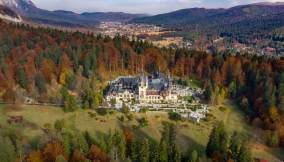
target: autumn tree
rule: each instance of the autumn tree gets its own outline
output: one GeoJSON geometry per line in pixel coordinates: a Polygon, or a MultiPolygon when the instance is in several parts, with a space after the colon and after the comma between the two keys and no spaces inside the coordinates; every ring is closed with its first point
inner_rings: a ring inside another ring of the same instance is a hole
{"type": "Polygon", "coordinates": [[[277,119],[278,115],[278,111],[276,107],[274,106],[273,106],[269,108],[269,116],[272,121],[275,121],[277,119]]]}
{"type": "Polygon", "coordinates": [[[71,159],[70,157],[70,162],[86,162],[86,158],[83,153],[76,149],[75,149],[73,153],[72,154],[71,159]]]}
{"type": "Polygon", "coordinates": [[[110,162],[110,159],[106,153],[104,152],[98,147],[96,145],[92,145],[88,154],[88,158],[92,160],[92,161],[105,162],[110,162]]]}
{"type": "Polygon", "coordinates": [[[63,155],[63,156],[65,155],[64,150],[64,148],[60,142],[56,141],[52,141],[46,145],[43,149],[42,154],[45,162],[57,161],[56,160],[56,159],[59,155],[63,155]]]}
{"type": "Polygon", "coordinates": [[[30,153],[27,158],[27,162],[44,162],[42,155],[40,151],[34,151],[30,153]]]}

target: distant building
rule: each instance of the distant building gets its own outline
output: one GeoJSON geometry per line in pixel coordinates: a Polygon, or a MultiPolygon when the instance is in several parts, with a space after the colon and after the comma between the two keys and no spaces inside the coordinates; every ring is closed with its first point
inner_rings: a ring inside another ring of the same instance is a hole
{"type": "Polygon", "coordinates": [[[109,89],[106,96],[107,101],[114,99],[118,102],[124,101],[123,102],[134,100],[135,100],[141,103],[152,103],[173,102],[177,102],[177,95],[173,93],[172,92],[172,85],[170,76],[166,77],[165,75],[160,73],[157,73],[150,76],[126,77],[119,77],[115,80],[110,82],[109,85],[109,89]]]}
{"type": "Polygon", "coordinates": [[[206,114],[208,113],[208,107],[207,105],[203,105],[200,107],[202,108],[195,111],[192,111],[185,113],[182,114],[182,117],[190,119],[192,121],[199,123],[202,119],[206,118],[206,114]]]}

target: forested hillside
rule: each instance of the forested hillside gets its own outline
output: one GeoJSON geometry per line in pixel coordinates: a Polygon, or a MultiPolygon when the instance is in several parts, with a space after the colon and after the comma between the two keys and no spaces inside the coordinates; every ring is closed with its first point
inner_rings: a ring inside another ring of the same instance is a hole
{"type": "Polygon", "coordinates": [[[233,38],[241,43],[252,45],[258,44],[257,42],[265,39],[270,40],[268,36],[270,32],[274,30],[284,26],[284,7],[283,3],[261,3],[257,4],[253,4],[238,6],[227,9],[208,9],[200,8],[184,9],[173,12],[147,17],[137,18],[131,21],[135,23],[144,23],[160,25],[170,28],[176,29],[188,32],[199,32],[211,35],[224,36],[228,37],[233,38]]]}
{"type": "Polygon", "coordinates": [[[1,64],[0,83],[2,98],[12,99],[6,94],[18,86],[34,96],[49,94],[50,87],[64,85],[78,94],[83,81],[94,80],[98,82],[103,82],[119,74],[138,74],[144,71],[151,73],[156,71],[165,72],[169,70],[173,75],[185,78],[193,77],[203,80],[205,86],[209,86],[214,89],[217,87],[233,88],[234,92],[231,97],[237,99],[247,98],[249,106],[248,112],[251,116],[258,117],[268,114],[270,106],[277,106],[279,112],[283,107],[283,80],[284,61],[279,59],[243,56],[229,56],[229,54],[219,55],[208,55],[202,52],[190,51],[183,49],[159,49],[149,44],[138,41],[130,41],[123,37],[118,36],[113,39],[107,37],[97,36],[75,32],[64,32],[51,29],[33,28],[28,26],[7,24],[1,21],[1,53],[1,64]],[[259,93],[260,90],[265,93],[259,93]]]}
{"type": "MultiPolygon", "coordinates": [[[[139,74],[143,71],[150,73],[158,71],[166,73],[170,71],[174,76],[186,79],[191,78],[201,80],[203,86],[206,90],[205,95],[206,100],[213,104],[221,102],[225,97],[237,101],[240,107],[247,115],[248,121],[253,122],[258,121],[258,126],[264,129],[275,133],[277,140],[276,145],[284,145],[283,117],[284,105],[284,60],[272,58],[245,56],[232,56],[228,54],[209,55],[203,52],[191,51],[184,49],[161,49],[140,41],[131,41],[118,35],[113,39],[99,35],[95,36],[90,33],[86,34],[78,32],[65,32],[47,28],[36,28],[24,25],[8,24],[0,21],[0,96],[2,101],[9,102],[19,102],[23,96],[32,98],[39,102],[43,102],[63,104],[65,111],[73,111],[80,108],[95,108],[103,104],[102,87],[106,81],[120,74],[131,75],[139,74]]],[[[46,150],[55,147],[61,147],[57,142],[46,145],[46,150]]],[[[100,151],[94,146],[91,151],[100,151]]],[[[212,156],[212,150],[209,150],[208,155],[212,156]]],[[[107,158],[103,156],[99,158],[107,158]]]]}

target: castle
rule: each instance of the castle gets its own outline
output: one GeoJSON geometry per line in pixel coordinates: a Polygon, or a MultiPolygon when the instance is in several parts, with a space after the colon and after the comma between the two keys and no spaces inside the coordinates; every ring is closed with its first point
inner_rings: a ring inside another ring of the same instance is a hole
{"type": "Polygon", "coordinates": [[[167,76],[161,73],[156,73],[154,74],[149,76],[145,76],[131,77],[132,76],[124,77],[118,77],[116,80],[109,82],[109,88],[107,92],[106,97],[107,101],[115,100],[117,102],[127,102],[135,100],[141,103],[162,103],[166,102],[169,103],[174,103],[178,101],[177,95],[172,92],[172,84],[170,75],[167,76]]]}

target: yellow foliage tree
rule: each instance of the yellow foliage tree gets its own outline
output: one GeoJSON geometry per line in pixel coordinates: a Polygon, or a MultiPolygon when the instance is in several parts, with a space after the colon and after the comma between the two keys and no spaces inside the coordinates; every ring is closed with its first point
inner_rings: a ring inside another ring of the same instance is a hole
{"type": "Polygon", "coordinates": [[[27,162],[44,162],[42,156],[41,152],[37,151],[32,151],[34,152],[31,152],[27,158],[27,162]]]}
{"type": "Polygon", "coordinates": [[[66,81],[66,78],[72,74],[72,70],[71,72],[70,67],[69,69],[67,68],[63,68],[61,71],[59,78],[59,83],[62,85],[64,85],[66,81]]]}
{"type": "Polygon", "coordinates": [[[274,121],[276,120],[279,114],[278,115],[278,111],[276,107],[277,106],[271,106],[269,109],[269,115],[271,120],[274,121]]]}

